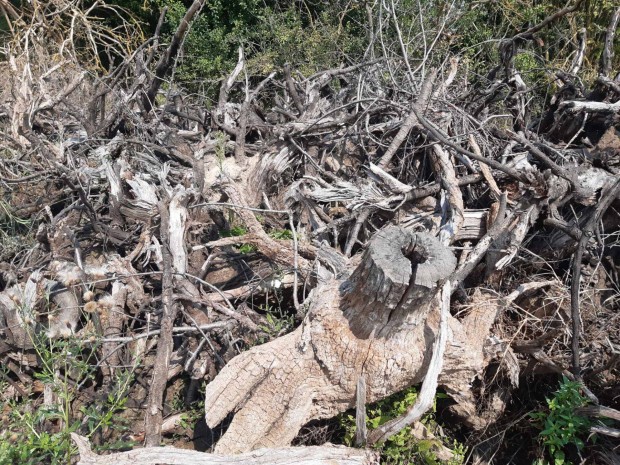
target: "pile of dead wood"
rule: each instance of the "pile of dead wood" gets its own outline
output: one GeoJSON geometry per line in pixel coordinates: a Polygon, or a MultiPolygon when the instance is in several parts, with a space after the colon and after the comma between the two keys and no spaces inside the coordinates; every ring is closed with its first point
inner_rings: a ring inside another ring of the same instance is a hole
{"type": "MultiPolygon", "coordinates": [[[[169,46],[160,54],[155,36],[103,76],[83,67],[78,52],[35,32],[37,25],[24,23],[6,52],[0,119],[3,154],[0,163],[0,190],[13,215],[32,226],[31,240],[1,250],[0,353],[14,397],[31,395],[39,362],[33,349],[39,337],[76,339],[97,355],[97,376],[90,381],[74,380],[83,402],[94,401],[93,392],[111,389],[120,366],[133,367],[136,384],[129,394],[142,416],[146,446],[158,446],[166,429],[163,406],[166,391],[181,375],[190,379],[189,401],[205,381],[206,423],[213,428],[235,413],[229,428],[214,448],[218,454],[246,453],[243,463],[368,463],[378,460],[372,451],[330,447],[286,449],[307,422],[332,416],[358,405],[358,444],[376,444],[418,420],[431,406],[438,385],[453,399],[452,412],[470,429],[481,430],[499,420],[521,375],[548,369],[581,381],[595,403],[595,390],[617,389],[620,315],[617,311],[620,142],[620,78],[610,75],[609,53],[596,82],[585,85],[576,78],[584,52],[577,53],[570,69],[555,73],[557,91],[540,115],[529,114],[527,89],[514,64],[517,42],[530,41],[546,22],[503,41],[493,81],[470,82],[456,59],[435,62],[414,74],[399,60],[388,56],[306,77],[287,68],[259,79],[239,79],[246,63],[241,49],[237,67],[222,84],[217,105],[209,110],[172,86],[162,90],[192,19],[205,2],[196,0],[169,46]],[[422,381],[419,401],[403,416],[365,433],[363,406],[422,381]],[[282,311],[296,320],[295,329],[282,336],[270,330],[264,309],[277,298],[282,311]]],[[[152,448],[109,456],[94,456],[85,441],[76,435],[82,463],[228,463],[232,458],[152,448]]],[[[95,27],[87,15],[75,15],[71,27],[87,32],[95,27]]],[[[608,43],[613,44],[615,26],[608,30],[608,43]]],[[[570,13],[569,7],[545,22],[570,13]]]]}

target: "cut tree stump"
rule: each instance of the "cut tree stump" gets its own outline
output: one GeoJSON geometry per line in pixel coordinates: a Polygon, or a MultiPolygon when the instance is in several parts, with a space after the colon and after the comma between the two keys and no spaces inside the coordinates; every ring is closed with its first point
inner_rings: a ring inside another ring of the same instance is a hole
{"type": "MultiPolygon", "coordinates": [[[[328,418],[355,406],[357,380],[364,374],[367,387],[367,402],[374,402],[422,381],[431,357],[431,349],[439,324],[438,284],[455,270],[456,260],[451,251],[428,233],[415,233],[400,227],[388,227],[377,233],[370,243],[360,263],[348,277],[319,283],[303,323],[295,331],[266,344],[254,347],[232,359],[206,388],[205,399],[206,421],[210,428],[218,425],[232,412],[236,412],[228,429],[216,446],[216,453],[226,454],[246,452],[258,448],[288,446],[303,425],[313,419],[328,418]]],[[[444,358],[444,366],[439,382],[458,403],[456,412],[469,417],[469,424],[482,423],[476,416],[476,402],[470,388],[472,379],[481,373],[497,352],[488,341],[489,330],[497,314],[497,306],[478,292],[473,297],[470,313],[462,320],[449,318],[450,335],[444,358]]]]}

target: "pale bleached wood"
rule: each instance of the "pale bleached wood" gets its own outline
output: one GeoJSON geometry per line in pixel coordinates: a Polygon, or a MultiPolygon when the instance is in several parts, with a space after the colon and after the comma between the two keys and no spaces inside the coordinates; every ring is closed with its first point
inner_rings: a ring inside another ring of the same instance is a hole
{"type": "Polygon", "coordinates": [[[567,101],[560,104],[560,109],[564,108],[572,112],[577,112],[584,111],[591,112],[614,113],[620,110],[620,100],[614,103],[610,103],[590,101],[567,101]]]}
{"type": "Polygon", "coordinates": [[[303,424],[313,419],[328,418],[355,405],[358,381],[363,374],[366,379],[366,402],[374,402],[437,374],[429,370],[431,346],[438,339],[445,345],[444,375],[437,381],[457,397],[468,416],[475,416],[475,399],[470,390],[471,380],[482,372],[488,361],[483,349],[491,326],[497,314],[495,305],[482,295],[476,297],[476,306],[482,313],[475,312],[461,323],[449,315],[440,324],[439,304],[434,296],[438,286],[455,268],[456,260],[450,250],[429,234],[412,232],[400,227],[388,227],[376,234],[353,273],[318,284],[303,324],[291,333],[261,346],[256,346],[232,359],[205,389],[206,423],[213,428],[234,411],[234,417],[226,433],[216,445],[216,453],[240,453],[264,447],[279,447],[290,444],[303,424]],[[438,334],[445,324],[449,325],[452,337],[449,342],[438,334]]]}
{"type": "Polygon", "coordinates": [[[273,449],[260,449],[248,453],[236,455],[224,455],[167,447],[151,447],[107,455],[98,455],[92,452],[87,439],[71,432],[72,439],[78,447],[80,458],[76,465],[233,465],[237,464],[250,465],[364,465],[380,464],[377,451],[328,445],[307,447],[292,447],[273,449]]]}
{"type": "Polygon", "coordinates": [[[432,349],[432,357],[419,393],[415,403],[402,415],[389,421],[372,432],[369,437],[369,443],[374,444],[385,441],[404,428],[415,423],[432,407],[435,397],[438,385],[439,374],[442,370],[444,353],[446,348],[448,336],[448,319],[450,315],[450,298],[452,291],[452,286],[449,280],[444,283],[441,293],[439,307],[440,317],[439,328],[432,349]]]}

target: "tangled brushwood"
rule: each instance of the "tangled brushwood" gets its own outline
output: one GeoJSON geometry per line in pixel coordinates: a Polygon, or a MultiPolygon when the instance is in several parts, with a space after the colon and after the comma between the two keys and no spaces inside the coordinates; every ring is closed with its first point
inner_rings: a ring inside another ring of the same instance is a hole
{"type": "Polygon", "coordinates": [[[611,441],[619,436],[620,360],[619,198],[620,194],[620,73],[614,76],[614,42],[620,8],[610,18],[597,75],[580,75],[588,45],[586,28],[566,40],[570,58],[562,67],[539,67],[536,86],[546,82],[546,99],[524,73],[523,57],[542,43],[541,34],[578,11],[582,1],[569,2],[539,22],[494,42],[496,62],[474,72],[471,58],[452,47],[448,29],[459,9],[450,7],[426,24],[420,2],[420,24],[403,20],[409,1],[368,4],[367,49],[360,60],[305,76],[288,65],[267,75],[249,75],[244,47],[213,100],[174,80],[184,42],[206,0],[194,0],[171,36],[160,35],[165,9],[153,36],[146,38],[122,9],[99,2],[33,0],[19,9],[0,0],[10,33],[2,51],[0,115],[0,463],[233,463],[377,463],[380,446],[403,431],[428,445],[424,457],[458,464],[465,448],[451,449],[454,437],[465,438],[470,463],[487,463],[522,446],[522,435],[533,437],[527,460],[618,460],[611,441]],[[355,408],[356,428],[347,430],[349,447],[318,443],[290,447],[302,430],[355,408]],[[580,430],[550,452],[544,448],[558,435],[552,413],[565,410],[548,400],[562,378],[564,398],[577,399],[580,430]],[[367,423],[365,406],[419,385],[411,404],[401,405],[392,417],[367,423]],[[187,437],[218,455],[159,445],[172,435],[187,437]],[[438,419],[419,421],[433,407],[452,437],[446,442],[438,419]],[[528,412],[545,426],[541,440],[528,412]]]}

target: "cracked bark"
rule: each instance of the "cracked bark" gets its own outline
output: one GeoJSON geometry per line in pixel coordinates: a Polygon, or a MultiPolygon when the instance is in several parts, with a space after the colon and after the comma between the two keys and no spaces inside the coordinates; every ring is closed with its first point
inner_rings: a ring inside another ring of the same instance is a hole
{"type": "MultiPolygon", "coordinates": [[[[207,387],[205,395],[206,423],[213,428],[234,411],[234,417],[226,433],[216,446],[216,453],[239,453],[263,447],[278,447],[290,444],[303,424],[313,419],[331,417],[355,405],[357,383],[362,375],[366,380],[366,402],[373,402],[420,382],[425,376],[439,324],[438,284],[455,269],[456,261],[450,250],[427,233],[414,233],[399,227],[389,227],[376,234],[356,269],[347,277],[326,282],[321,285],[301,326],[291,333],[264,345],[255,347],[235,357],[207,387]]],[[[450,317],[448,323],[452,337],[447,343],[444,368],[439,380],[450,392],[455,392],[464,412],[475,412],[475,402],[468,386],[474,376],[483,370],[486,362],[483,345],[496,314],[495,306],[487,302],[462,322],[450,317]]]]}

